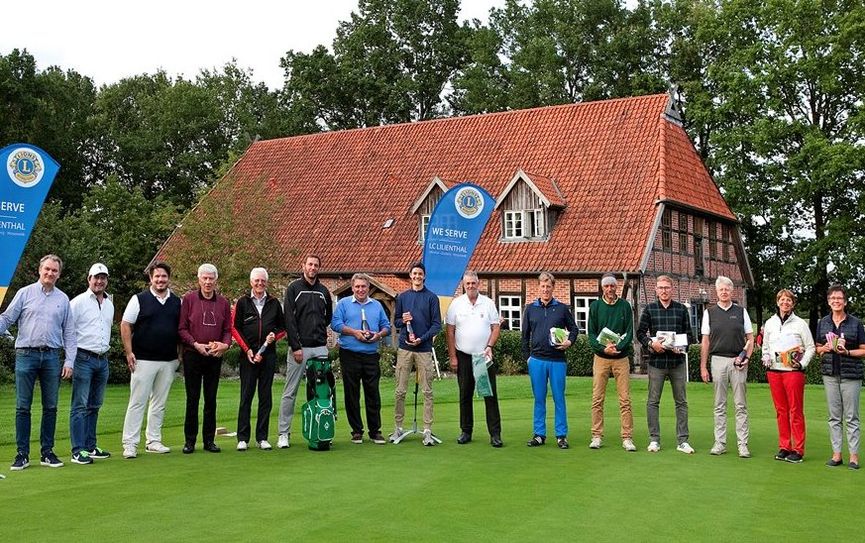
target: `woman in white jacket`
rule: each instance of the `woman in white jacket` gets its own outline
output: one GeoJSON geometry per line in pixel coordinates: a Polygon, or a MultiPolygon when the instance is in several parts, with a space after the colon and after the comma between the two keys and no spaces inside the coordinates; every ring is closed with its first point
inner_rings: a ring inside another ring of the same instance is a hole
{"type": "Polygon", "coordinates": [[[806,430],[803,409],[804,387],[806,380],[805,369],[815,354],[815,344],[807,323],[793,312],[797,298],[790,290],[782,289],[776,295],[778,310],[766,323],[764,328],[763,363],[768,368],[767,376],[775,408],[779,435],[779,450],[774,459],[795,463],[803,462],[806,430]]]}

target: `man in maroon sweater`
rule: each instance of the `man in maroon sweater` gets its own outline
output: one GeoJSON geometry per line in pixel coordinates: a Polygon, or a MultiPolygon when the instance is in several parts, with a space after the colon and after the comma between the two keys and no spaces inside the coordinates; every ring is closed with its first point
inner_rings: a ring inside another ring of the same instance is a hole
{"type": "Polygon", "coordinates": [[[204,450],[215,453],[221,450],[214,442],[216,426],[216,400],[223,354],[227,351],[231,343],[231,313],[229,301],[215,291],[218,274],[217,268],[211,264],[202,264],[198,270],[199,289],[188,292],[183,298],[180,314],[179,333],[184,349],[183,360],[183,369],[187,399],[184,430],[185,434],[185,444],[182,450],[184,454],[194,453],[198,430],[198,409],[203,383],[204,399],[202,434],[204,450]]]}

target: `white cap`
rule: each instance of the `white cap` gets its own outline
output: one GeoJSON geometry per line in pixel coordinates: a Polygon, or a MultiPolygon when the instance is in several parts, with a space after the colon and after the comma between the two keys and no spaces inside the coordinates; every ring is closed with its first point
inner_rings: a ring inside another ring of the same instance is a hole
{"type": "Polygon", "coordinates": [[[100,263],[94,263],[91,267],[88,273],[88,277],[97,275],[102,274],[108,275],[108,269],[104,264],[100,263]]]}

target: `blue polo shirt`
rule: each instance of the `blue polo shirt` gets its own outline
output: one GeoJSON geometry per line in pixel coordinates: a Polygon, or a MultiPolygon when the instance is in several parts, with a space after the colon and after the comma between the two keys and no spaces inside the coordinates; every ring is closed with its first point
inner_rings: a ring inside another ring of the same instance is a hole
{"type": "MultiPolygon", "coordinates": [[[[371,331],[375,333],[383,331],[385,336],[389,335],[390,323],[380,302],[371,298],[367,298],[366,302],[362,304],[352,296],[343,298],[338,302],[331,321],[331,329],[338,334],[342,333],[343,326],[347,325],[351,328],[360,330],[362,318],[361,309],[364,312],[371,331]]],[[[339,342],[341,348],[355,352],[371,354],[377,352],[380,341],[370,342],[362,342],[351,335],[339,335],[339,342]]]]}

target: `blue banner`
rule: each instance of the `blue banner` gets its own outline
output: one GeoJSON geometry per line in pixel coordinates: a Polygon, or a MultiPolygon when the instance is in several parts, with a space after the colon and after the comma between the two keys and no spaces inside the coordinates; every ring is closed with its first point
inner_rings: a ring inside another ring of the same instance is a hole
{"type": "Polygon", "coordinates": [[[431,216],[426,234],[423,255],[423,262],[426,269],[426,287],[441,297],[452,297],[460,282],[482,233],[494,210],[495,201],[485,190],[475,184],[463,183],[451,188],[441,197],[431,216]]]}
{"type": "Polygon", "coordinates": [[[3,299],[48,192],[59,169],[59,164],[44,151],[30,144],[13,144],[0,150],[2,161],[0,168],[0,304],[3,299]]]}

